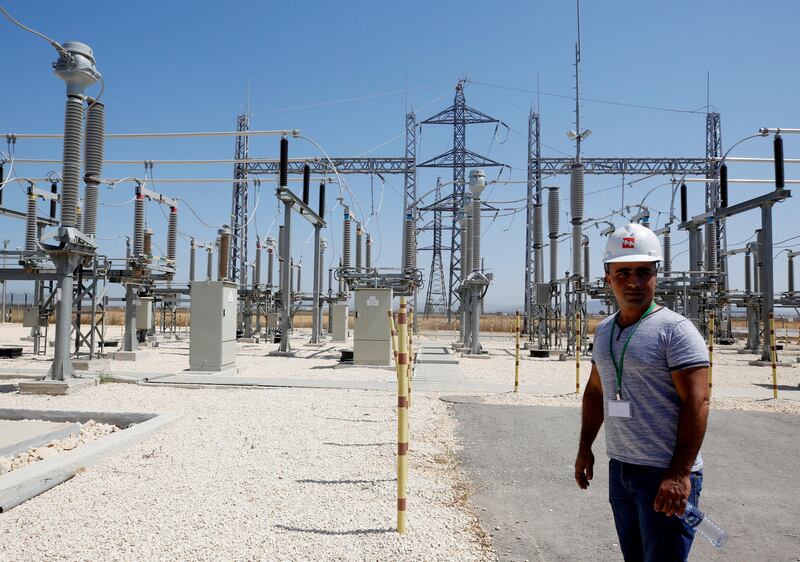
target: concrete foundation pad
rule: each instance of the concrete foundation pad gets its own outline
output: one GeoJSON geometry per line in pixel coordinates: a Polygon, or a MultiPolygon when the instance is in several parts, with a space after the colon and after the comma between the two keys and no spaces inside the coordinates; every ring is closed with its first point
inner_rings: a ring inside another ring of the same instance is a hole
{"type": "Polygon", "coordinates": [[[241,338],[237,338],[236,342],[243,343],[248,343],[255,344],[260,343],[260,339],[257,337],[243,337],[241,338]]]}
{"type": "Polygon", "coordinates": [[[109,359],[101,358],[95,359],[73,359],[71,362],[74,369],[82,371],[99,371],[108,369],[111,364],[109,359]]]}
{"type": "Polygon", "coordinates": [[[267,354],[268,356],[279,357],[295,357],[298,353],[295,351],[284,352],[284,351],[275,350],[267,354]]]}
{"type": "Polygon", "coordinates": [[[34,340],[35,339],[31,336],[25,336],[20,338],[19,337],[20,341],[29,342],[33,342],[34,340]]]}
{"type": "Polygon", "coordinates": [[[65,438],[72,434],[80,434],[80,425],[76,423],[56,422],[36,420],[8,420],[0,419],[0,456],[13,456],[26,451],[30,448],[35,448],[46,444],[52,441],[65,438]]]}
{"type": "Polygon", "coordinates": [[[462,357],[466,358],[475,359],[491,359],[491,354],[485,353],[474,354],[466,352],[462,353],[462,357]]]}
{"type": "Polygon", "coordinates": [[[758,350],[740,349],[738,351],[737,349],[737,354],[758,354],[758,350]]]}
{"type": "Polygon", "coordinates": [[[327,345],[327,342],[323,342],[313,343],[309,342],[305,344],[304,343],[304,347],[318,348],[323,347],[327,345]]]}
{"type": "MultiPolygon", "coordinates": [[[[748,365],[752,366],[767,367],[772,367],[772,361],[755,360],[753,361],[749,361],[748,365]]],[[[777,367],[788,367],[793,368],[795,364],[790,362],[785,362],[779,361],[775,363],[777,367]]]]}
{"type": "Polygon", "coordinates": [[[391,371],[395,371],[396,367],[389,365],[379,365],[361,364],[357,364],[350,362],[340,362],[333,365],[334,369],[360,368],[369,369],[374,369],[391,371]]]}
{"type": "Polygon", "coordinates": [[[27,381],[19,383],[19,394],[49,395],[58,396],[73,394],[83,389],[95,386],[99,383],[98,379],[94,377],[86,377],[84,378],[70,378],[63,381],[52,380],[48,379],[35,381],[27,381]]]}
{"type": "Polygon", "coordinates": [[[134,362],[142,357],[142,352],[138,351],[117,351],[109,354],[110,358],[116,361],[127,361],[134,362]]]}

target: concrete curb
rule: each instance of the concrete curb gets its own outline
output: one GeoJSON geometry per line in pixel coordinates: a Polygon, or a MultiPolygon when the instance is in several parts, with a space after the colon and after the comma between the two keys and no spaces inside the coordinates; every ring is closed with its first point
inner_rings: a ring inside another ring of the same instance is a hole
{"type": "Polygon", "coordinates": [[[71,451],[61,453],[51,458],[33,463],[25,467],[0,476],[0,513],[3,513],[73,477],[76,473],[106,457],[129,447],[179,419],[181,415],[170,413],[162,414],[54,411],[0,409],[0,417],[8,419],[45,419],[49,421],[79,421],[84,422],[90,419],[104,423],[112,423],[123,426],[132,423],[136,425],[79,447],[71,451]]]}

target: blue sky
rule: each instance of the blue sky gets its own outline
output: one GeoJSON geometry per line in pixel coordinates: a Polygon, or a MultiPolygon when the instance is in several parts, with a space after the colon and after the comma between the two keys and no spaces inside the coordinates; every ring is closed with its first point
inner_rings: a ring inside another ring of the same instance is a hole
{"type": "MultiPolygon", "coordinates": [[[[28,2],[2,0],[2,5],[24,23],[60,41],[77,40],[91,45],[104,78],[108,132],[150,132],[234,130],[237,114],[250,108],[253,129],[299,128],[335,156],[357,156],[402,133],[406,108],[416,108],[422,120],[450,104],[459,77],[504,87],[469,84],[465,91],[468,104],[511,125],[510,133],[487,124],[468,128],[467,148],[512,166],[502,178],[524,179],[528,109],[539,109],[546,157],[575,151],[564,132],[575,126],[572,100],[510,89],[539,90],[545,94],[572,95],[575,22],[574,2],[203,2],[28,2]]],[[[799,127],[794,36],[800,5],[789,0],[758,4],[741,1],[687,2],[584,1],[582,8],[582,95],[588,98],[698,112],[648,110],[587,101],[582,104],[582,124],[594,132],[584,144],[584,156],[703,156],[708,73],[711,105],[722,114],[723,149],[763,126],[799,127]]],[[[0,19],[0,49],[4,52],[1,132],[62,132],[64,86],[50,71],[56,52],[41,40],[0,19]]],[[[521,306],[524,256],[524,213],[496,218],[484,217],[486,265],[496,273],[488,295],[488,308],[521,306]]],[[[399,263],[402,178],[350,177],[349,184],[359,199],[375,243],[379,266],[395,267],[399,263]]],[[[155,190],[187,199],[207,224],[229,222],[231,184],[159,185],[158,178],[229,178],[232,165],[208,166],[155,166],[155,190]]],[[[107,159],[232,158],[233,139],[191,140],[107,141],[107,159]]],[[[124,254],[123,236],[131,231],[132,206],[103,206],[99,220],[100,249],[115,257],[124,254]]],[[[599,217],[620,206],[620,188],[591,193],[620,184],[620,177],[587,176],[586,216],[599,217]]],[[[252,232],[277,234],[275,195],[267,184],[262,189],[252,232]]],[[[440,126],[423,128],[419,153],[420,162],[448,149],[452,131],[440,126]]],[[[793,221],[800,204],[793,198],[774,209],[776,242],[800,233],[793,221]]],[[[18,158],[61,158],[59,141],[17,141],[18,158]]],[[[729,221],[730,246],[751,236],[759,217],[752,213],[729,221]]],[[[180,229],[200,241],[211,240],[215,233],[182,208],[180,229]]],[[[660,226],[668,217],[670,188],[662,185],[647,199],[660,226]]],[[[771,178],[771,165],[730,165],[730,178],[771,178]]],[[[735,149],[731,156],[771,156],[771,141],[756,138],[735,149]]],[[[515,200],[524,196],[524,184],[507,184],[487,189],[488,200],[515,200]]],[[[626,188],[625,203],[635,203],[667,178],[652,178],[626,188]]],[[[24,224],[0,217],[0,228],[13,247],[23,244],[24,224]]],[[[292,249],[310,267],[309,228],[297,227],[292,249]]],[[[166,220],[152,203],[147,212],[159,246],[165,247],[166,220]]],[[[278,138],[253,139],[251,155],[276,156],[278,138]]],[[[438,174],[448,180],[451,170],[420,170],[419,193],[433,189],[438,174]]],[[[101,192],[104,204],[124,203],[132,197],[131,185],[101,192]]],[[[144,165],[105,167],[104,177],[142,176],[144,165]]],[[[764,192],[769,186],[731,186],[733,203],[764,192]]],[[[403,154],[402,136],[368,153],[374,156],[403,154]]],[[[293,139],[289,156],[320,156],[312,145],[293,139]]],[[[593,273],[598,274],[603,238],[591,230],[593,273]]],[[[18,165],[17,175],[38,177],[59,166],[18,165]]],[[[21,188],[8,186],[4,205],[24,210],[21,188]]],[[[341,207],[333,212],[334,230],[323,235],[340,249],[341,207]]],[[[691,183],[690,212],[699,213],[703,204],[702,186],[691,183]]],[[[742,255],[731,258],[732,286],[742,287],[742,255]]],[[[181,238],[178,279],[187,278],[188,242],[181,238]]],[[[776,261],[776,290],[786,290],[784,253],[776,261]]],[[[800,136],[785,137],[786,157],[800,157],[800,136]]],[[[675,234],[674,255],[686,248],[684,233],[675,234]]],[[[676,256],[675,270],[686,266],[686,253],[676,256]]],[[[570,256],[565,244],[559,261],[566,268],[570,256]]],[[[426,268],[431,254],[423,252],[417,261],[426,268]]],[[[789,166],[786,178],[798,178],[797,166],[789,166]]],[[[546,182],[568,188],[567,178],[546,182]]]]}

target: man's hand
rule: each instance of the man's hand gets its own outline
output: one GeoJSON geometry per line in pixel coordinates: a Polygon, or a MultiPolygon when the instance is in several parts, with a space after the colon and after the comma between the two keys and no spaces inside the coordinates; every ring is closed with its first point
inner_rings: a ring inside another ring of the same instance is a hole
{"type": "Polygon", "coordinates": [[[581,489],[587,489],[590,485],[589,481],[593,480],[593,474],[594,456],[590,448],[580,447],[577,456],[575,463],[575,478],[576,482],[581,489]]]}
{"type": "Polygon", "coordinates": [[[685,511],[689,495],[691,491],[691,484],[689,475],[681,476],[683,475],[667,474],[662,481],[654,501],[654,507],[655,511],[662,512],[668,517],[676,514],[683,514],[685,511]]]}

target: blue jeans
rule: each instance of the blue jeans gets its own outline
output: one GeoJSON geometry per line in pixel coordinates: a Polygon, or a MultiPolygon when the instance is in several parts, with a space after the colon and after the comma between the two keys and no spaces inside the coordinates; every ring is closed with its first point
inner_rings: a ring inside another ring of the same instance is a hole
{"type": "MultiPolygon", "coordinates": [[[[653,503],[666,469],[631,464],[612,459],[609,463],[609,500],[611,505],[621,549],[626,562],[675,562],[687,560],[694,537],[694,530],[688,528],[678,517],[668,517],[654,510],[653,503]]],[[[703,476],[701,471],[690,474],[691,490],[689,501],[698,507],[703,476]]]]}

